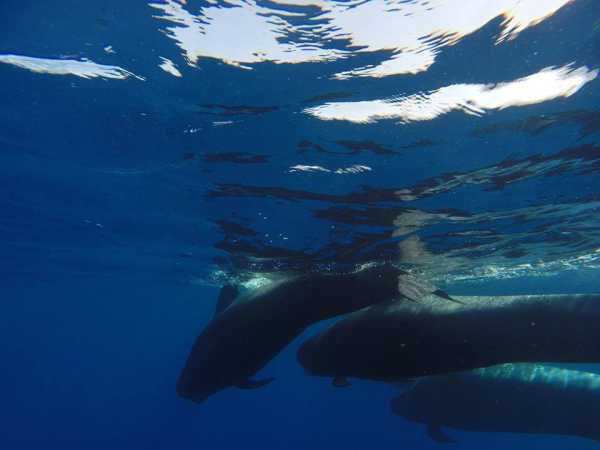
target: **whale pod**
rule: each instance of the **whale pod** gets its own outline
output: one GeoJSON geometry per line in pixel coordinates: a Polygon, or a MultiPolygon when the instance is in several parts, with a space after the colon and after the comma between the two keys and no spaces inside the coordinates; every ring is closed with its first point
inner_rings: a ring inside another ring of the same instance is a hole
{"type": "Polygon", "coordinates": [[[232,386],[247,389],[262,387],[273,379],[253,380],[253,376],[309,325],[317,321],[343,314],[399,296],[402,271],[391,265],[385,264],[371,267],[355,272],[339,274],[325,273],[311,273],[283,279],[236,297],[236,290],[229,286],[224,287],[221,293],[214,318],[198,336],[177,383],[178,395],[198,403],[222,389],[232,386]]]}
{"type": "Polygon", "coordinates": [[[600,295],[536,295],[493,297],[454,297],[455,302],[444,301],[439,297],[428,297],[417,303],[389,301],[354,312],[304,343],[298,351],[298,360],[308,373],[338,379],[352,377],[385,381],[398,381],[421,376],[467,370],[510,362],[600,362],[600,295]]]}
{"type": "Polygon", "coordinates": [[[600,440],[600,433],[597,422],[600,415],[600,375],[586,372],[533,364],[522,363],[501,365],[471,371],[425,377],[419,380],[391,402],[392,412],[408,420],[425,424],[430,437],[439,442],[455,442],[440,427],[445,426],[468,431],[571,435],[600,440]]]}

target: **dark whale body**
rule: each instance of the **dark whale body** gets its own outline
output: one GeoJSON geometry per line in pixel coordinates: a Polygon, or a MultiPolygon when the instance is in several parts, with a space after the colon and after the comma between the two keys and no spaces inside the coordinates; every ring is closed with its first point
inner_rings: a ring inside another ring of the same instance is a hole
{"type": "Polygon", "coordinates": [[[223,292],[214,318],[200,334],[193,347],[177,384],[178,395],[196,402],[202,402],[210,395],[230,386],[245,388],[254,388],[263,386],[272,380],[251,381],[251,377],[262,368],[309,325],[315,322],[353,311],[398,296],[398,276],[404,272],[390,265],[381,265],[352,273],[342,274],[316,273],[306,274],[277,281],[235,298],[235,290],[228,286],[229,293],[223,292]]]}
{"type": "Polygon", "coordinates": [[[411,421],[427,424],[429,436],[439,442],[454,442],[442,432],[441,425],[468,431],[571,435],[600,440],[600,429],[597,424],[600,413],[600,375],[584,372],[531,364],[506,364],[472,371],[426,377],[419,380],[410,388],[392,401],[392,412],[411,421]]]}
{"type": "Polygon", "coordinates": [[[388,301],[353,313],[304,343],[298,351],[299,362],[310,374],[334,377],[351,377],[387,381],[398,381],[421,376],[467,370],[510,362],[600,362],[600,295],[543,295],[492,297],[454,297],[459,303],[445,302],[438,298],[429,297],[418,303],[388,301]]]}

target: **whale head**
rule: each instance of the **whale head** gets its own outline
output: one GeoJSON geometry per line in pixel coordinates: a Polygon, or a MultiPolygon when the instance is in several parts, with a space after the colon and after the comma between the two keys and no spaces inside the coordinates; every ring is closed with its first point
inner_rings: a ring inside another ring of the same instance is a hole
{"type": "Polygon", "coordinates": [[[297,360],[308,374],[326,376],[344,376],[344,374],[336,374],[331,372],[331,358],[328,357],[329,352],[323,348],[320,342],[320,335],[316,335],[305,341],[300,347],[297,352],[297,360]]]}
{"type": "Polygon", "coordinates": [[[203,403],[208,397],[226,387],[227,384],[219,382],[217,377],[212,375],[208,367],[195,367],[188,361],[181,373],[177,382],[176,388],[177,394],[181,397],[198,404],[203,403]]]}
{"type": "Polygon", "coordinates": [[[218,328],[213,320],[198,337],[179,376],[176,387],[177,394],[181,397],[196,403],[201,403],[214,393],[233,385],[230,374],[232,371],[232,358],[228,358],[227,349],[222,352],[218,345],[222,337],[216,332],[218,328]]]}

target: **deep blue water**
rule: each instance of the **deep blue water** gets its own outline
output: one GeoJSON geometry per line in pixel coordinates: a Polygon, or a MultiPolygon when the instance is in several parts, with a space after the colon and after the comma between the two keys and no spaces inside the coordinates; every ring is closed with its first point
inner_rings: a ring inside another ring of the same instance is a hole
{"type": "MultiPolygon", "coordinates": [[[[240,282],[281,271],[346,270],[368,262],[393,261],[456,295],[504,295],[520,293],[600,293],[600,109],[600,6],[595,0],[498,2],[406,1],[170,1],[24,2],[3,0],[0,5],[0,340],[1,447],[14,450],[45,447],[65,449],[256,449],[428,449],[440,446],[425,436],[424,427],[391,415],[388,404],[396,388],[380,383],[354,380],[350,389],[333,389],[329,380],[306,376],[294,355],[301,342],[326,324],[316,324],[259,373],[277,380],[256,392],[227,389],[198,406],[176,396],[175,383],[195,337],[212,316],[219,286],[229,278],[240,282]],[[160,69],[161,57],[169,59],[182,76],[160,69]],[[178,43],[172,27],[188,32],[178,43]]],[[[593,449],[599,444],[576,437],[451,432],[461,448],[593,449]]]]}

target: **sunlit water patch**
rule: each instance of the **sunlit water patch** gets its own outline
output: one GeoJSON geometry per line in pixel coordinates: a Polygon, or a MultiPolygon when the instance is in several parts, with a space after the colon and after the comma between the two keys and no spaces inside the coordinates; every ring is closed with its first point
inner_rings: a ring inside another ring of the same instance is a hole
{"type": "Polygon", "coordinates": [[[117,66],[97,64],[89,60],[51,59],[8,54],[6,55],[0,55],[0,63],[8,64],[35,72],[56,75],[72,75],[83,78],[125,79],[131,77],[144,81],[145,79],[123,68],[117,66]]]}
{"type": "Polygon", "coordinates": [[[537,73],[513,81],[494,84],[457,84],[440,88],[433,91],[379,100],[352,102],[333,102],[306,109],[306,113],[323,120],[345,120],[357,123],[369,123],[383,119],[398,119],[403,123],[431,120],[454,110],[462,111],[468,114],[479,115],[491,110],[499,110],[513,106],[522,106],[534,104],[572,95],[597,76],[599,70],[589,70],[586,66],[575,69],[568,65],[558,68],[545,68],[537,73]]]}
{"type": "Polygon", "coordinates": [[[415,1],[381,0],[323,1],[277,0],[270,2],[231,0],[212,1],[195,12],[184,3],[172,0],[150,5],[162,13],[156,17],[175,24],[166,28],[164,32],[178,44],[189,64],[196,64],[201,57],[218,59],[241,68],[249,68],[249,64],[267,61],[278,63],[318,62],[346,58],[357,53],[387,52],[391,55],[379,63],[333,74],[333,78],[344,79],[355,77],[381,77],[400,74],[413,74],[427,70],[445,46],[453,45],[497,18],[501,18],[501,29],[496,39],[497,44],[514,38],[524,30],[541,22],[572,0],[555,0],[542,2],[531,0],[474,1],[469,4],[469,15],[463,12],[464,3],[458,0],[415,1]]]}
{"type": "MultiPolygon", "coordinates": [[[[471,1],[466,15],[463,1],[453,0],[414,1],[228,0],[195,1],[155,0],[136,5],[134,15],[138,40],[118,42],[123,35],[118,6],[107,5],[97,11],[97,25],[70,40],[21,47],[8,40],[0,57],[11,104],[0,116],[7,124],[0,136],[7,168],[22,153],[34,155],[41,167],[51,158],[55,167],[78,167],[78,177],[58,177],[21,167],[12,177],[26,176],[33,187],[57,178],[70,180],[69,191],[84,192],[119,183],[119,209],[110,220],[92,221],[103,224],[102,232],[115,242],[128,242],[119,224],[125,222],[154,223],[159,212],[176,210],[188,229],[165,240],[178,245],[173,249],[150,231],[144,247],[164,262],[163,272],[184,280],[248,279],[292,271],[351,270],[369,263],[393,262],[424,277],[444,281],[550,274],[577,268],[596,268],[600,225],[598,217],[600,155],[597,138],[600,127],[598,79],[600,39],[594,2],[579,0],[531,0],[471,1]],[[48,84],[40,92],[14,91],[15,80],[29,76],[48,84]],[[30,123],[45,129],[42,140],[28,140],[30,123]],[[47,122],[40,104],[52,105],[56,123],[47,122]],[[79,130],[70,125],[79,117],[87,118],[79,130]],[[67,103],[67,91],[78,99],[67,103]],[[76,186],[82,179],[91,186],[76,186]]],[[[47,208],[69,214],[69,208],[60,202],[47,208]]],[[[6,228],[16,237],[18,227],[11,222],[6,228]]]]}

